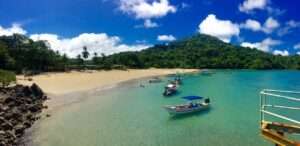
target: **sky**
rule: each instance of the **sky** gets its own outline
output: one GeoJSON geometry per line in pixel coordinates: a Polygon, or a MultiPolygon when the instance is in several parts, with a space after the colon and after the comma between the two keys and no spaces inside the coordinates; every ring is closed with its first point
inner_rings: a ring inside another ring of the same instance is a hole
{"type": "Polygon", "coordinates": [[[208,34],[216,37],[225,42],[252,48],[256,48],[263,51],[283,56],[300,54],[300,17],[298,9],[300,8],[300,1],[294,0],[188,0],[0,0],[0,36],[4,35],[8,36],[14,33],[18,33],[26,35],[34,40],[46,40],[50,48],[66,54],[71,57],[74,57],[82,51],[82,47],[86,45],[90,52],[103,53],[107,55],[124,51],[136,51],[144,49],[156,44],[167,43],[171,41],[178,40],[197,34],[208,34]]]}

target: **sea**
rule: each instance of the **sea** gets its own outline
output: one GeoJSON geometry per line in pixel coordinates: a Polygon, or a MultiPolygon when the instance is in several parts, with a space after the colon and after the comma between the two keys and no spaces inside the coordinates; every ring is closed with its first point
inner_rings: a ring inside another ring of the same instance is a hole
{"type": "MultiPolygon", "coordinates": [[[[104,91],[100,90],[96,91],[92,94],[80,94],[86,99],[79,102],[73,103],[57,110],[48,118],[44,118],[37,123],[32,133],[31,145],[36,146],[186,146],[272,146],[274,144],[264,139],[260,133],[260,91],[267,89],[300,91],[300,72],[291,70],[269,70],[265,71],[249,70],[212,70],[212,74],[209,75],[200,73],[182,74],[183,84],[179,86],[177,95],[166,97],[162,95],[164,88],[170,80],[174,80],[174,76],[161,76],[162,82],[158,83],[149,83],[149,78],[129,81],[119,84],[115,87],[104,91]],[[196,113],[180,116],[171,116],[162,106],[180,104],[188,102],[180,97],[194,95],[210,99],[211,105],[210,109],[196,113]]],[[[300,120],[300,110],[296,111],[282,111],[287,116],[300,120]]],[[[288,101],[278,101],[276,104],[289,105],[288,101]]],[[[275,121],[278,119],[266,116],[266,120],[275,121]]],[[[291,103],[291,105],[300,107],[300,103],[291,103]]],[[[299,98],[299,95],[291,95],[299,98]]],[[[274,110],[280,112],[282,110],[274,110]]]]}

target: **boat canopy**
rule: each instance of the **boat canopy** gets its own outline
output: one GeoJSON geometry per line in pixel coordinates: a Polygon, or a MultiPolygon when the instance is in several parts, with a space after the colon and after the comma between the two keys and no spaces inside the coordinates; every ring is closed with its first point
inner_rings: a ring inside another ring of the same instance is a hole
{"type": "Polygon", "coordinates": [[[188,100],[193,100],[202,99],[204,97],[196,96],[185,96],[181,98],[188,100]]]}

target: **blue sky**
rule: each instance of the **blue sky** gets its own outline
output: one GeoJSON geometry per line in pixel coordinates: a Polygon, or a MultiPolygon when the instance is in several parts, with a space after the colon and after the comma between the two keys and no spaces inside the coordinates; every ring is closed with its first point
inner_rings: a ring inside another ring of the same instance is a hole
{"type": "Polygon", "coordinates": [[[162,43],[190,36],[199,33],[214,35],[224,41],[243,46],[254,47],[267,52],[284,55],[288,55],[295,54],[300,51],[300,17],[296,10],[300,8],[300,2],[293,0],[288,0],[284,1],[280,0],[87,0],[0,0],[0,35],[10,35],[13,33],[19,33],[27,35],[35,40],[47,40],[50,44],[51,48],[67,54],[72,57],[79,53],[84,45],[94,52],[109,54],[123,51],[140,50],[157,43],[162,43]]]}

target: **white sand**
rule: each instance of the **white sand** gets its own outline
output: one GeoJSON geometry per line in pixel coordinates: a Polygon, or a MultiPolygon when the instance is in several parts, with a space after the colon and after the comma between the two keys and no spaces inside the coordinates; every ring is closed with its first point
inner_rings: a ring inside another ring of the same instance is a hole
{"type": "Polygon", "coordinates": [[[46,93],[58,95],[63,94],[94,89],[112,85],[121,82],[129,80],[141,78],[154,76],[158,76],[172,74],[179,72],[180,73],[186,73],[197,72],[197,69],[151,69],[131,69],[127,71],[116,70],[106,71],[90,71],[80,72],[74,71],[67,73],[47,73],[31,77],[33,81],[24,80],[24,76],[17,76],[17,83],[21,84],[30,85],[33,83],[37,83],[46,93]]]}

